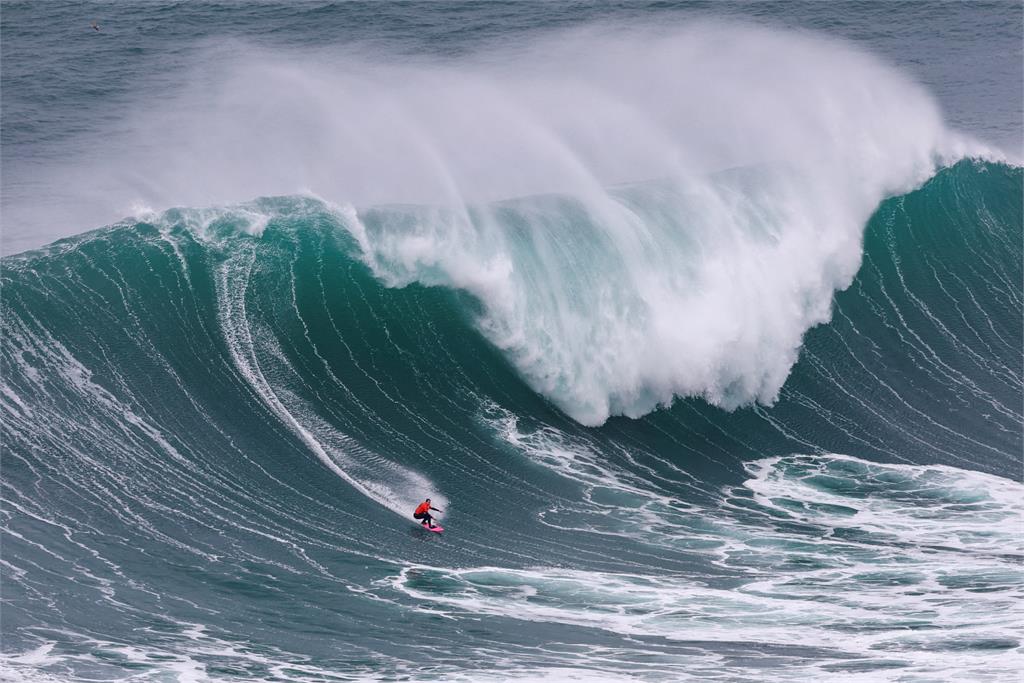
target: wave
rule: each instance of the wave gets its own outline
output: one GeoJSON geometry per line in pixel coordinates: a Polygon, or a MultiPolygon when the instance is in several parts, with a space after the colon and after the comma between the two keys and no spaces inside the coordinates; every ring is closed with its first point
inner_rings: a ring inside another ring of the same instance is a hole
{"type": "Polygon", "coordinates": [[[582,424],[599,425],[612,415],[640,416],[681,396],[696,396],[728,410],[751,402],[774,403],[797,357],[806,330],[829,319],[833,293],[850,285],[860,265],[863,226],[884,197],[909,191],[946,164],[969,154],[997,158],[999,154],[947,129],[931,96],[895,69],[847,44],[810,35],[701,21],[678,30],[608,24],[530,40],[529,54],[512,45],[450,61],[378,60],[359,52],[317,59],[244,50],[173,95],[176,105],[131,114],[138,138],[113,137],[108,151],[89,150],[91,161],[68,163],[81,173],[63,183],[69,190],[127,205],[165,206],[169,198],[197,207],[300,189],[341,206],[365,207],[344,221],[376,276],[392,287],[417,282],[466,290],[482,305],[477,327],[508,356],[531,385],[582,424]]]}
{"type": "MultiPolygon", "coordinates": [[[[559,393],[539,394],[516,349],[494,345],[494,305],[415,260],[415,280],[388,279],[381,240],[393,233],[410,245],[408,226],[434,209],[404,206],[355,210],[308,197],[275,197],[227,209],[178,209],[102,229],[3,260],[0,403],[4,469],[5,669],[41,669],[59,676],[117,678],[141,665],[155,674],[229,669],[248,676],[347,670],[354,678],[390,675],[422,648],[419,630],[403,630],[409,615],[432,615],[441,653],[468,646],[480,672],[434,661],[436,676],[531,676],[537,670],[589,675],[580,658],[603,662],[601,676],[720,671],[724,651],[743,661],[799,661],[808,675],[950,670],[978,673],[968,653],[987,652],[986,671],[1015,671],[1018,624],[1005,604],[1019,583],[1014,529],[1020,514],[1022,267],[1022,168],[965,160],[941,171],[915,191],[883,201],[867,224],[861,271],[832,302],[833,319],[810,330],[775,403],[724,410],[697,394],[638,418],[614,417],[588,428],[562,410],[559,393]],[[524,657],[515,668],[457,627],[468,610],[480,618],[528,620],[538,629],[501,637],[524,657]],[[429,494],[456,524],[459,543],[427,543],[395,518],[429,494]],[[323,624],[361,644],[344,656],[305,639],[309,623],[323,624]],[[602,658],[624,632],[637,654],[602,658]],[[565,653],[545,650],[555,627],[567,643],[565,653]],[[263,623],[257,637],[239,635],[235,623],[263,623]],[[274,624],[260,622],[260,604],[273,604],[274,624]],[[116,623],[146,634],[145,643],[126,637],[116,623]],[[697,642],[687,625],[714,623],[697,642]],[[922,591],[952,607],[935,612],[922,591]]],[[[549,195],[500,203],[488,209],[510,230],[579,221],[579,202],[549,195]]],[[[590,306],[566,312],[566,325],[600,325],[630,331],[628,308],[590,306]]],[[[593,263],[551,259],[525,239],[516,252],[516,272],[557,265],[594,273],[593,263]]],[[[624,201],[663,192],[656,182],[620,190],[624,201]]],[[[751,235],[754,250],[772,242],[771,235],[751,235]]],[[[757,372],[758,355],[732,373],[757,372]]]]}
{"type": "MultiPolygon", "coordinates": [[[[349,483],[397,511],[409,506],[392,489],[423,489],[428,482],[380,457],[411,427],[450,441],[439,406],[478,415],[480,405],[496,404],[518,416],[550,415],[534,398],[533,388],[580,423],[602,422],[612,408],[636,416],[679,395],[694,397],[654,420],[693,422],[694,411],[739,444],[765,438],[779,449],[868,452],[889,460],[942,461],[992,472],[993,463],[1012,462],[1019,443],[1020,323],[1020,168],[966,161],[942,171],[918,191],[883,202],[867,229],[863,267],[852,287],[835,298],[836,321],[813,330],[802,352],[797,346],[805,325],[830,313],[832,280],[773,261],[791,237],[775,233],[730,235],[718,250],[649,222],[646,274],[609,256],[620,246],[588,220],[578,202],[555,196],[489,206],[488,228],[461,250],[436,236],[445,211],[407,207],[340,210],[313,198],[268,198],[232,210],[173,210],[144,222],[116,226],[5,260],[4,408],[15,418],[9,428],[35,431],[45,409],[55,433],[105,414],[110,435],[123,433],[126,414],[138,438],[162,440],[138,406],[162,410],[170,398],[216,432],[229,417],[215,417],[215,404],[256,405],[341,475],[363,469],[349,483]],[[758,398],[779,401],[774,407],[708,412],[708,403],[733,408],[758,398]],[[455,280],[453,262],[482,271],[455,280]],[[475,249],[498,251],[491,259],[466,257],[475,249]],[[423,253],[435,254],[446,262],[428,268],[423,253]],[[785,390],[779,391],[799,353],[801,359],[785,390]]],[[[664,210],[662,185],[622,190],[637,214],[664,210]]],[[[158,447],[177,452],[170,440],[158,447]]]]}

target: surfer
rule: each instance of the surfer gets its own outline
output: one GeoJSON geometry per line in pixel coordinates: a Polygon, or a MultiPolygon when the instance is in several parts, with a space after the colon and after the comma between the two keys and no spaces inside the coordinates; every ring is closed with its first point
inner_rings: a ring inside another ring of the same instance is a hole
{"type": "Polygon", "coordinates": [[[431,510],[439,512],[444,512],[441,510],[431,506],[431,499],[427,498],[424,502],[417,506],[413,515],[414,519],[421,520],[421,524],[430,528],[434,528],[433,518],[429,513],[431,510]]]}
{"type": "Polygon", "coordinates": [[[94,29],[97,33],[101,31],[100,27],[96,21],[95,20],[90,23],[90,27],[94,29]]]}

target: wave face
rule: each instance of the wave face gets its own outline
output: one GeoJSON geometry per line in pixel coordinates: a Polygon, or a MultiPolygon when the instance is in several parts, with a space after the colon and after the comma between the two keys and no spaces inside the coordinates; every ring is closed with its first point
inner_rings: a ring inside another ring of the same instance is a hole
{"type": "Polygon", "coordinates": [[[473,680],[558,677],[605,679],[1006,678],[1020,670],[1022,384],[1022,169],[997,163],[964,161],[941,170],[918,189],[870,205],[876,187],[810,246],[800,216],[822,218],[839,194],[801,200],[803,170],[750,167],[704,176],[691,192],[659,180],[613,188],[604,213],[570,193],[474,204],[458,215],[428,204],[358,210],[308,197],[270,197],[226,209],[178,209],[99,230],[3,260],[2,325],[4,668],[7,674],[63,678],[367,678],[408,676],[473,680]],[[427,494],[445,511],[446,535],[428,538],[402,519],[427,494]],[[875,207],[862,240],[852,226],[875,207]]]}

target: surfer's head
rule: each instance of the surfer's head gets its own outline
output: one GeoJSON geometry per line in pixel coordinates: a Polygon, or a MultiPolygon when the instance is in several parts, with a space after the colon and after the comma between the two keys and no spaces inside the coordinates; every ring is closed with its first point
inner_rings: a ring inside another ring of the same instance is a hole
{"type": "Polygon", "coordinates": [[[431,499],[430,498],[426,498],[425,501],[426,503],[430,503],[431,501],[431,499]]]}

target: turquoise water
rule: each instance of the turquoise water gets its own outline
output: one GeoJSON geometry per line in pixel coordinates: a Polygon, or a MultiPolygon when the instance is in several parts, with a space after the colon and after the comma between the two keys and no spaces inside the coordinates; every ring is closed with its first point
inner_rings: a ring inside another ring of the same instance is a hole
{"type": "Polygon", "coordinates": [[[981,5],[965,19],[958,6],[884,5],[580,5],[95,5],[103,48],[59,38],[76,6],[4,4],[4,245],[0,331],[3,567],[0,671],[19,680],[961,680],[1008,680],[1021,668],[1023,174],[1009,142],[1020,141],[1019,109],[999,58],[968,87],[928,53],[939,44],[910,22],[960,22],[962,54],[1000,53],[997,31],[1019,5],[981,5]],[[76,60],[87,72],[119,75],[102,94],[85,87],[43,107],[76,60]],[[442,509],[443,535],[423,533],[409,517],[425,496],[442,509]],[[30,82],[25,55],[58,44],[30,82]]]}

